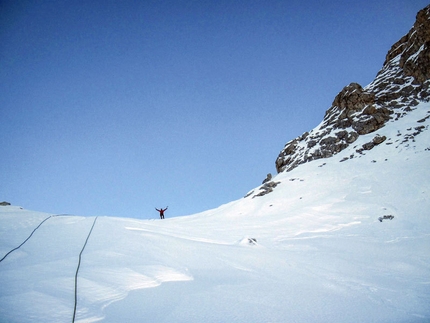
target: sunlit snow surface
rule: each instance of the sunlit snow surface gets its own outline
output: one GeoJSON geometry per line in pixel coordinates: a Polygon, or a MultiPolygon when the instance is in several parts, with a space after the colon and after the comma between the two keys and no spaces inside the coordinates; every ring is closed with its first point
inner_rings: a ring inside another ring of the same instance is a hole
{"type": "MultiPolygon", "coordinates": [[[[199,214],[162,220],[141,220],[99,216],[83,253],[77,281],[76,322],[307,322],[430,322],[430,137],[428,129],[430,119],[417,123],[430,114],[430,104],[421,104],[418,108],[396,122],[391,122],[377,132],[362,136],[347,149],[332,158],[313,161],[272,179],[280,183],[273,192],[262,197],[247,197],[199,214]],[[359,154],[354,151],[377,134],[388,137],[386,141],[369,151],[359,154]],[[425,130],[413,137],[409,136],[418,126],[426,126],[425,130]],[[377,220],[385,215],[393,215],[394,219],[377,220]],[[353,154],[353,158],[339,162],[353,154]]],[[[9,254],[0,264],[0,322],[71,322],[74,310],[75,276],[79,255],[95,219],[70,215],[58,215],[47,219],[22,246],[9,254]]],[[[36,227],[51,215],[26,210],[16,206],[1,206],[0,211],[0,258],[25,241],[36,227]]]]}

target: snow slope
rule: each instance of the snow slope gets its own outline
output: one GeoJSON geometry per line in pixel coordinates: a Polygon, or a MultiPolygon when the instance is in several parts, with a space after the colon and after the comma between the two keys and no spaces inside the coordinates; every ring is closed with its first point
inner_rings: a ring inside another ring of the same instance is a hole
{"type": "Polygon", "coordinates": [[[390,122],[376,134],[388,137],[386,141],[370,150],[357,155],[355,148],[372,140],[376,133],[360,136],[353,145],[333,157],[304,164],[289,172],[279,174],[272,180],[279,183],[270,194],[254,198],[259,188],[247,197],[199,214],[163,220],[144,220],[107,217],[87,217],[45,214],[26,210],[16,206],[0,206],[0,258],[10,252],[0,263],[0,322],[71,322],[76,308],[75,322],[398,322],[430,322],[430,225],[429,221],[430,161],[429,103],[422,103],[399,120],[390,122]],[[46,219],[21,247],[11,252],[28,238],[35,228],[46,219]],[[393,215],[393,219],[377,220],[385,215],[393,215]],[[76,273],[81,251],[82,257],[77,277],[76,273]]]}

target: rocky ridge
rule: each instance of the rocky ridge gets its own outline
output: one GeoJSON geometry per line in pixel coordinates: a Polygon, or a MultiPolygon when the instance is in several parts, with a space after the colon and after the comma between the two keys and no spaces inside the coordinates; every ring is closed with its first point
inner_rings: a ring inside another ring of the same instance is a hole
{"type": "MultiPolygon", "coordinates": [[[[289,171],[301,164],[318,159],[331,157],[348,147],[357,140],[359,136],[374,132],[383,127],[388,122],[395,121],[414,109],[422,101],[428,102],[430,98],[430,5],[418,12],[415,23],[409,32],[393,45],[386,56],[382,69],[378,72],[374,81],[365,87],[355,83],[348,84],[335,98],[330,108],[326,111],[323,121],[314,129],[288,142],[280,153],[275,163],[277,172],[289,171]]],[[[357,154],[372,149],[386,140],[384,136],[376,135],[371,141],[356,149],[357,154]]],[[[270,181],[264,184],[269,187],[270,181]]],[[[425,129],[419,129],[417,134],[425,129]]]]}

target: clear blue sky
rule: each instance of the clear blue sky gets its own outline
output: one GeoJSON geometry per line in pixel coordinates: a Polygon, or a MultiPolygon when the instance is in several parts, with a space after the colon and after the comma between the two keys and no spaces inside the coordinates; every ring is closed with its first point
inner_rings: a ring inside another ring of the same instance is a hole
{"type": "Polygon", "coordinates": [[[252,188],[258,186],[269,172],[275,173],[275,159],[285,143],[317,125],[339,91],[352,81],[364,86],[371,82],[380,68],[391,45],[409,31],[419,10],[429,3],[421,0],[291,1],[128,1],[34,1],[1,0],[0,5],[0,199],[37,211],[83,215],[105,215],[141,218],[157,218],[154,208],[169,206],[166,217],[191,214],[209,209],[242,197],[252,188]]]}

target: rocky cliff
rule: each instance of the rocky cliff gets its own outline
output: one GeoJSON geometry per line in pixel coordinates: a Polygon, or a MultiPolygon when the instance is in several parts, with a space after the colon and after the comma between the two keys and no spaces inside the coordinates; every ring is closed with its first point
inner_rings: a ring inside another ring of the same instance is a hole
{"type": "MultiPolygon", "coordinates": [[[[382,68],[377,74],[375,80],[365,87],[355,83],[348,84],[335,98],[330,108],[326,111],[323,121],[314,129],[288,142],[280,153],[276,161],[276,168],[278,172],[289,171],[301,164],[317,159],[330,157],[340,152],[356,141],[359,136],[371,133],[383,127],[388,121],[399,119],[417,106],[420,101],[428,101],[430,97],[430,5],[417,13],[416,21],[410,31],[390,48],[382,68]]],[[[383,142],[387,138],[375,136],[371,142],[357,149],[358,152],[371,149],[383,142]]]]}

